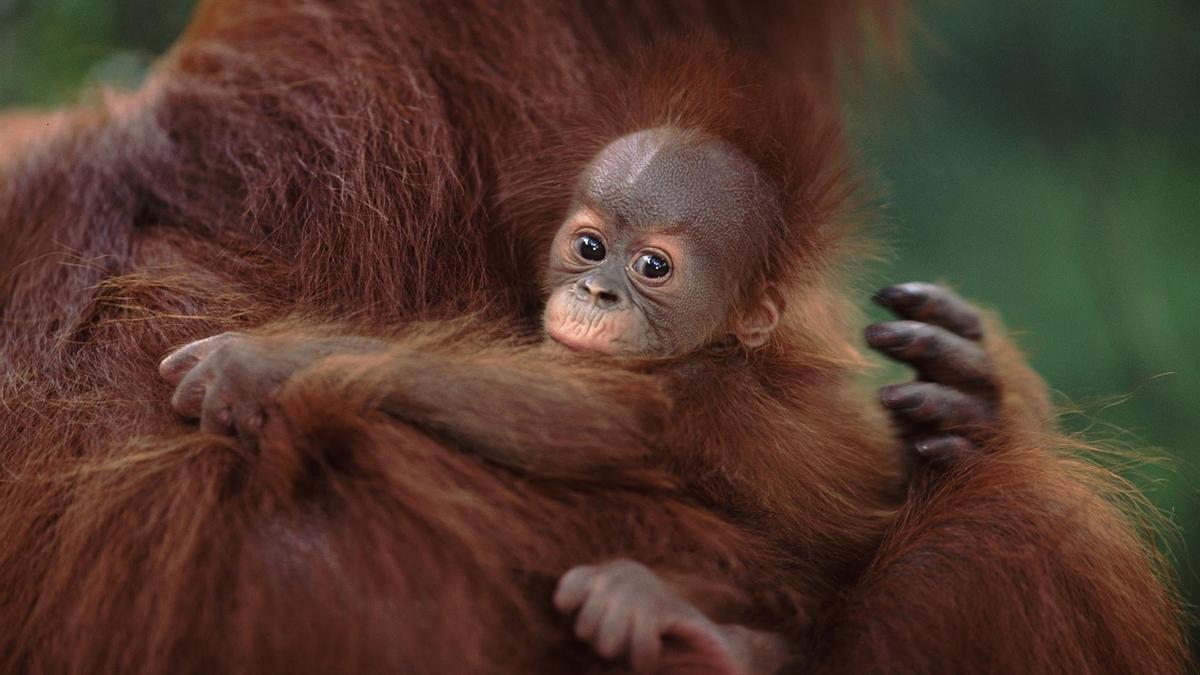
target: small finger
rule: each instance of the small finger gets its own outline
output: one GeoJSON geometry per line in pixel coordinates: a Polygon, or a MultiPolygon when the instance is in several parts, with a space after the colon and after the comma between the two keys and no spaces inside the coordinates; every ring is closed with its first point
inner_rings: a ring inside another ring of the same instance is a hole
{"type": "Polygon", "coordinates": [[[674,643],[680,648],[676,651],[682,654],[704,655],[705,661],[713,663],[715,672],[745,672],[731,665],[736,661],[731,652],[731,647],[725,639],[720,630],[711,620],[696,612],[693,616],[677,618],[665,626],[663,632],[664,641],[668,644],[674,643]],[[723,664],[730,667],[716,667],[716,664],[723,664]]]}
{"type": "Polygon", "coordinates": [[[171,399],[171,406],[179,415],[192,419],[200,418],[208,384],[212,378],[212,372],[206,369],[193,369],[185,375],[176,388],[171,399]]]}
{"type": "Polygon", "coordinates": [[[658,629],[657,622],[650,616],[643,612],[638,612],[633,615],[630,631],[630,649],[631,665],[634,672],[644,673],[653,672],[657,669],[661,654],[662,644],[658,629]]]}
{"type": "Polygon", "coordinates": [[[967,339],[978,340],[983,337],[983,327],[979,310],[946,288],[938,285],[922,282],[909,282],[884,288],[875,294],[874,300],[904,319],[916,320],[937,325],[967,339]]]}
{"type": "Polygon", "coordinates": [[[940,434],[916,439],[912,443],[912,449],[917,456],[940,466],[949,466],[957,464],[978,454],[978,446],[966,437],[952,434],[940,434]]]}
{"type": "Polygon", "coordinates": [[[575,626],[575,633],[578,638],[586,642],[591,642],[597,633],[600,621],[604,614],[608,604],[607,599],[594,594],[588,597],[578,615],[575,626]]]}
{"type": "Polygon", "coordinates": [[[173,385],[178,385],[185,375],[194,368],[197,363],[208,355],[218,346],[220,340],[230,334],[221,334],[192,342],[176,350],[168,355],[160,362],[159,371],[160,375],[164,380],[173,385]]]}
{"type": "Polygon", "coordinates": [[[991,414],[989,405],[979,398],[939,384],[927,382],[913,382],[883,387],[880,391],[880,402],[901,421],[910,424],[934,425],[943,430],[990,423],[991,414]]]}
{"type": "Polygon", "coordinates": [[[230,435],[234,431],[231,405],[223,398],[223,392],[217,387],[209,385],[204,396],[200,418],[200,429],[205,432],[230,435]]]}
{"type": "Polygon", "coordinates": [[[232,406],[232,418],[233,426],[238,437],[249,445],[253,445],[259,436],[265,421],[265,412],[258,401],[248,397],[232,406]]]}
{"type": "Polygon", "coordinates": [[[595,571],[596,567],[584,565],[573,568],[563,575],[560,579],[553,598],[554,605],[561,613],[569,613],[578,608],[587,595],[589,583],[595,571]]]}
{"type": "Polygon", "coordinates": [[[599,623],[594,643],[594,647],[597,653],[604,658],[613,659],[623,654],[629,635],[630,625],[630,617],[627,607],[621,603],[610,602],[599,623]]]}
{"type": "Polygon", "coordinates": [[[989,386],[991,381],[991,362],[981,345],[954,334],[943,328],[922,322],[905,320],[875,324],[866,328],[866,338],[869,345],[891,358],[914,366],[923,380],[952,385],[989,386]]]}

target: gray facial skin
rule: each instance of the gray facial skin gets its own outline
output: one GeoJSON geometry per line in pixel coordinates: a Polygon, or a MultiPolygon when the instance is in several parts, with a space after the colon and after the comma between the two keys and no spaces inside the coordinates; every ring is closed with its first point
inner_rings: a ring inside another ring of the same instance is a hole
{"type": "Polygon", "coordinates": [[[624,355],[669,356],[690,352],[733,330],[731,314],[736,293],[759,267],[765,242],[762,218],[774,212],[775,196],[752,163],[732,146],[711,137],[676,128],[664,127],[627,134],[604,148],[582,174],[571,213],[558,232],[551,249],[547,281],[551,292],[543,320],[550,337],[574,349],[624,355]]]}

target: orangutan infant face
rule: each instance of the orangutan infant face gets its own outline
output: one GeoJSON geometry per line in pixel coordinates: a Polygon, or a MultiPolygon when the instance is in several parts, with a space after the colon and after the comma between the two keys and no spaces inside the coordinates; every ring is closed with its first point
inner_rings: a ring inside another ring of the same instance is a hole
{"type": "Polygon", "coordinates": [[[750,161],[724,142],[676,128],[658,128],[624,136],[606,147],[582,174],[573,209],[553,240],[546,281],[550,292],[542,323],[550,337],[571,349],[627,356],[669,356],[692,352],[713,340],[732,333],[750,347],[763,343],[775,324],[780,307],[766,295],[748,311],[732,317],[736,295],[760,263],[765,236],[760,223],[751,222],[765,210],[757,207],[771,196],[750,161]]]}

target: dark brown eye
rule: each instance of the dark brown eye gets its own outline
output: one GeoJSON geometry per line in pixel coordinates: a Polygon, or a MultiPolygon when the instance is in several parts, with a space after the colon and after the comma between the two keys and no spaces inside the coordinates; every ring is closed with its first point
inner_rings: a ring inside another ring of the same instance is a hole
{"type": "Polygon", "coordinates": [[[602,261],[606,256],[606,250],[602,241],[596,236],[589,234],[583,234],[576,239],[575,246],[577,251],[582,258],[591,261],[602,261]]]}
{"type": "Polygon", "coordinates": [[[670,273],[671,269],[670,263],[663,257],[657,254],[651,253],[646,253],[636,260],[633,267],[636,272],[645,277],[651,279],[660,279],[665,277],[670,273]]]}

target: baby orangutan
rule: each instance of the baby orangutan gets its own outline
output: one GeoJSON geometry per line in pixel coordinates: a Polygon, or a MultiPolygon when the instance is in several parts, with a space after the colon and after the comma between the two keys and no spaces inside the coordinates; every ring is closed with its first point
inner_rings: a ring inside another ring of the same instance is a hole
{"type": "MultiPolygon", "coordinates": [[[[548,268],[549,297],[543,321],[547,335],[572,349],[636,357],[670,357],[737,343],[747,352],[763,347],[779,322],[785,300],[765,276],[772,241],[764,224],[782,218],[777,197],[751,162],[734,148],[711,138],[674,129],[656,129],[627,135],[607,147],[585,171],[578,188],[576,205],[553,241],[548,268]]],[[[737,626],[716,626],[646,567],[629,559],[574,568],[561,579],[554,603],[563,612],[577,612],[576,633],[608,658],[628,654],[635,671],[648,673],[661,667],[663,637],[675,639],[672,668],[710,672],[770,672],[787,660],[783,639],[737,626]]],[[[929,317],[979,338],[979,318],[961,302],[936,288],[907,285],[886,290],[879,297],[886,305],[921,304],[929,317]]],[[[987,419],[987,403],[930,382],[915,388],[933,391],[934,409],[904,411],[898,422],[927,413],[936,422],[955,413],[957,423],[978,423],[987,419]]],[[[893,323],[871,329],[873,347],[908,347],[908,355],[919,355],[921,348],[902,344],[902,332],[930,332],[930,327],[893,323]]],[[[968,440],[958,435],[940,433],[913,442],[969,452],[968,440]]],[[[962,354],[983,375],[983,352],[968,345],[942,355],[939,363],[962,354]]],[[[886,389],[884,401],[924,397],[909,384],[886,389]]],[[[952,344],[954,336],[930,334],[952,344]]],[[[948,379],[961,376],[961,364],[948,379]]]]}
{"type": "Polygon", "coordinates": [[[629,134],[606,147],[585,171],[578,186],[574,209],[553,240],[546,283],[551,290],[542,322],[549,337],[573,349],[625,356],[652,357],[678,356],[733,339],[752,349],[763,345],[778,322],[783,307],[782,298],[764,281],[772,240],[762,223],[782,219],[778,199],[747,157],[723,142],[684,130],[661,128],[629,134]]]}
{"type": "MultiPolygon", "coordinates": [[[[190,344],[164,359],[160,372],[177,387],[171,404],[207,430],[232,434],[253,445],[268,433],[275,395],[294,377],[319,372],[394,418],[504,467],[548,478],[599,481],[610,466],[640,464],[667,469],[685,494],[743,526],[779,554],[780,570],[752,591],[714,592],[722,581],[688,577],[687,560],[613,561],[577,567],[562,575],[553,602],[560,612],[576,614],[575,632],[605,658],[628,658],[636,671],[772,672],[797,655],[790,649],[868,559],[890,521],[906,483],[908,460],[881,416],[853,394],[848,371],[785,325],[783,280],[803,238],[793,237],[779,192],[744,153],[721,139],[696,131],[661,126],[622,137],[604,148],[583,172],[569,214],[553,239],[545,281],[548,296],[542,324],[550,343],[510,345],[316,336],[306,340],[229,333],[190,344]],[[784,632],[787,640],[743,625],[784,632]]],[[[929,381],[892,390],[901,420],[920,425],[907,439],[933,451],[968,452],[960,429],[986,425],[992,405],[986,383],[990,376],[974,310],[936,287],[906,284],[880,296],[904,318],[921,319],[874,327],[872,343],[895,358],[923,366],[929,381]]]]}

